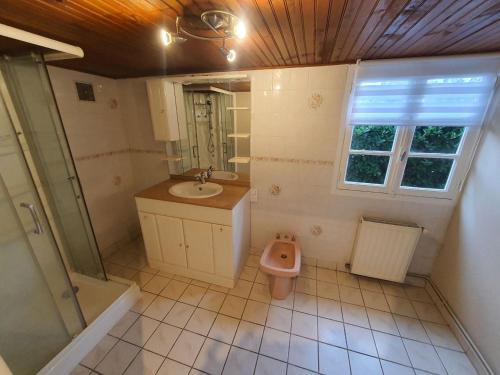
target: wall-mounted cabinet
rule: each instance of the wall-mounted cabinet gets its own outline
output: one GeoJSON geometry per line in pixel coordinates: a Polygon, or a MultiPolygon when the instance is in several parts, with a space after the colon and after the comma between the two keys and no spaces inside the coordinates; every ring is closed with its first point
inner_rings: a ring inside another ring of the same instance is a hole
{"type": "Polygon", "coordinates": [[[230,210],[141,198],[136,198],[137,205],[148,261],[151,267],[177,274],[232,288],[236,283],[240,271],[247,257],[250,245],[250,205],[249,192],[230,210]]]}
{"type": "Polygon", "coordinates": [[[149,104],[153,128],[154,138],[160,141],[177,141],[186,137],[186,116],[184,103],[183,88],[182,84],[169,81],[166,79],[152,79],[146,81],[149,104]]]}

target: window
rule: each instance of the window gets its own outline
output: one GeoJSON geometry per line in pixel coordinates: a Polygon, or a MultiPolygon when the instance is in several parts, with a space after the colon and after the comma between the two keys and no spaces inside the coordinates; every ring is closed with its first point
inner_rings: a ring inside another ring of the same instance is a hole
{"type": "Polygon", "coordinates": [[[452,199],[458,192],[466,172],[488,104],[493,92],[496,78],[495,69],[488,59],[471,64],[470,58],[459,58],[451,64],[440,59],[410,61],[400,61],[396,63],[370,62],[359,64],[350,100],[338,181],[337,188],[397,195],[410,195],[452,199]]]}

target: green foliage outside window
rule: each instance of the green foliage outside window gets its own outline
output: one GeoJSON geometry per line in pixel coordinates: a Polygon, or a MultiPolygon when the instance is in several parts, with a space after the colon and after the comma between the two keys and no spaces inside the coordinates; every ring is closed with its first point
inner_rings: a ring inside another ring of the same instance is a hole
{"type": "Polygon", "coordinates": [[[445,189],[449,174],[453,164],[453,159],[423,158],[417,158],[409,157],[407,162],[401,186],[435,189],[445,189]]]}
{"type": "Polygon", "coordinates": [[[449,153],[454,154],[457,150],[464,132],[464,127],[441,127],[429,126],[427,127],[417,127],[415,131],[411,147],[411,152],[436,153],[449,153]]]}
{"type": "Polygon", "coordinates": [[[392,126],[354,126],[351,145],[351,150],[366,150],[387,151],[391,151],[396,131],[396,127],[392,126]]]}
{"type": "Polygon", "coordinates": [[[349,158],[346,176],[346,181],[355,182],[377,184],[384,184],[386,173],[389,161],[389,156],[359,155],[350,155],[349,158]]]}

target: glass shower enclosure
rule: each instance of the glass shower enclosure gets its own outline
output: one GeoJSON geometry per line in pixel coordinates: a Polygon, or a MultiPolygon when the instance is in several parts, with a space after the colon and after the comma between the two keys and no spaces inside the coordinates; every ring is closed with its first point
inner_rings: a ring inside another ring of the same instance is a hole
{"type": "Polygon", "coordinates": [[[0,221],[0,355],[14,374],[32,374],[37,372],[71,341],[87,325],[77,299],[68,272],[76,272],[102,281],[106,278],[75,169],[43,59],[40,54],[14,57],[0,56],[0,221]]]}

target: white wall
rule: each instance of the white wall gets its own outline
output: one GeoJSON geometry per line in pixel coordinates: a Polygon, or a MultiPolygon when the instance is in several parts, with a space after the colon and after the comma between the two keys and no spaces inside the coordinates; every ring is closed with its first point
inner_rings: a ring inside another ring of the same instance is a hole
{"type": "Polygon", "coordinates": [[[436,261],[431,277],[438,287],[464,326],[495,373],[500,373],[500,322],[499,318],[500,304],[500,294],[498,290],[500,262],[500,172],[499,168],[500,158],[500,95],[498,95],[496,109],[489,127],[484,135],[476,156],[469,176],[466,182],[461,199],[452,217],[445,239],[445,244],[436,261]]]}
{"type": "Polygon", "coordinates": [[[426,228],[409,271],[422,274],[429,274],[441,243],[452,211],[451,205],[443,205],[432,202],[422,203],[400,200],[384,200],[331,194],[332,180],[339,135],[347,73],[347,64],[338,66],[251,71],[252,81],[252,105],[251,176],[252,186],[258,190],[258,202],[252,204],[252,246],[262,249],[277,231],[291,231],[299,236],[304,255],[335,263],[340,267],[349,261],[359,216],[366,215],[414,222],[426,228]],[[280,185],[281,193],[276,196],[269,192],[273,184],[280,185]],[[320,226],[323,232],[316,237],[311,231],[314,226],[320,226]]]}
{"type": "Polygon", "coordinates": [[[121,244],[126,243],[137,236],[139,232],[139,225],[133,195],[145,187],[150,186],[168,177],[168,170],[165,164],[159,165],[158,145],[153,140],[149,116],[145,87],[127,81],[117,81],[112,79],[49,66],[49,73],[69,143],[74,159],[99,247],[102,253],[114,251],[121,244]],[[75,86],[75,80],[93,84],[96,102],[79,101],[75,86]]]}

